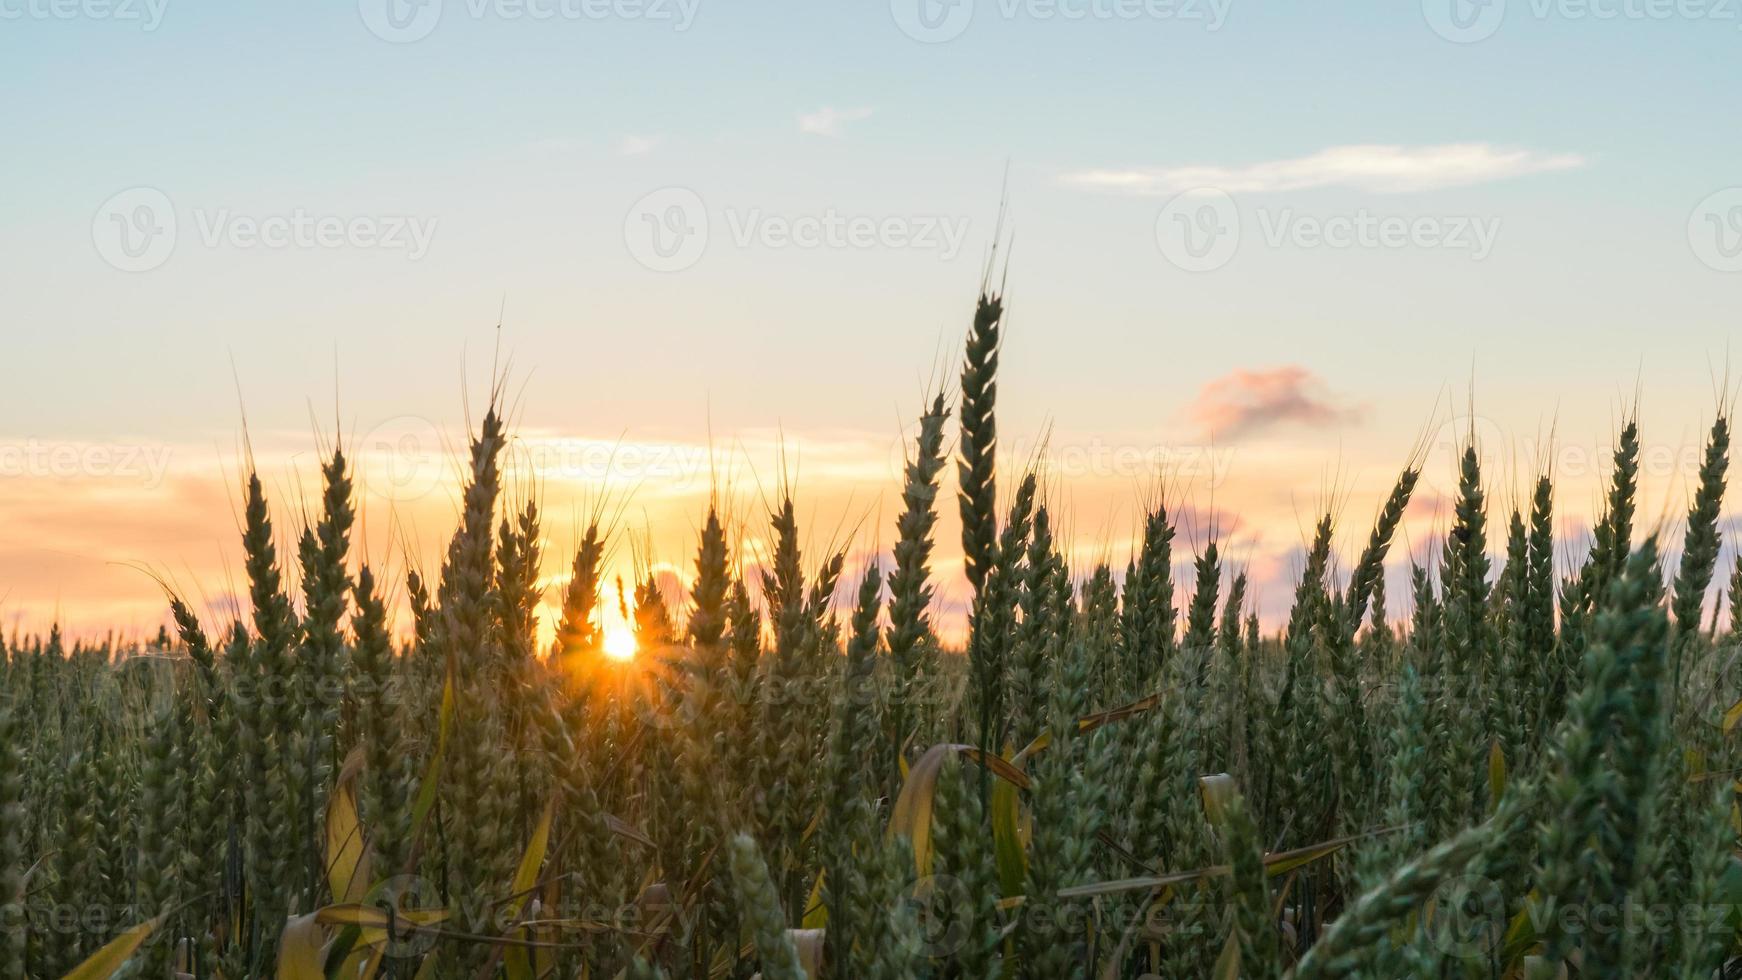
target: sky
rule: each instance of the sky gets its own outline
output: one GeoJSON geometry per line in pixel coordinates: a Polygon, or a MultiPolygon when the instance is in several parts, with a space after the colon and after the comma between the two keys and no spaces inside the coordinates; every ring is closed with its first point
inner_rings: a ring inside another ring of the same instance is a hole
{"type": "MultiPolygon", "coordinates": [[[[362,560],[395,570],[432,565],[456,515],[453,460],[501,377],[516,431],[510,496],[543,506],[552,587],[587,519],[608,519],[621,572],[648,565],[680,589],[710,495],[733,516],[747,568],[766,544],[766,509],[788,479],[814,555],[842,546],[862,565],[891,544],[903,441],[931,393],[951,393],[974,297],[989,269],[1009,300],[999,418],[1010,474],[1036,461],[1079,568],[1123,562],[1146,502],[1179,515],[1182,562],[1212,539],[1253,575],[1267,621],[1284,609],[1306,529],[1328,507],[1340,514],[1339,550],[1352,553],[1399,468],[1421,449],[1428,469],[1396,558],[1426,558],[1447,520],[1452,455],[1471,430],[1489,466],[1497,519],[1541,467],[1554,469],[1568,556],[1581,547],[1619,420],[1637,411],[1647,452],[1645,513],[1676,529],[1702,433],[1736,387],[1729,369],[1742,267],[1742,130],[1733,124],[1742,6],[1733,0],[1454,0],[1316,5],[1240,0],[367,0],[291,5],[145,0],[0,0],[0,312],[8,370],[0,391],[0,619],[9,629],[156,630],[165,578],[221,618],[238,587],[238,487],[251,447],[287,545],[305,517],[320,455],[338,440],[359,460],[362,560]]],[[[964,600],[954,515],[945,515],[938,561],[945,620],[964,600]]]]}

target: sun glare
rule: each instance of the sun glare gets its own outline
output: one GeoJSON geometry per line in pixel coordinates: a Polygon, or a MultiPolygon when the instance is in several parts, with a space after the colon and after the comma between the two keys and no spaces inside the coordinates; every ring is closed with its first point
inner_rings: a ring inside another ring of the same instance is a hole
{"type": "Polygon", "coordinates": [[[609,629],[604,639],[603,650],[608,658],[621,662],[628,662],[635,658],[638,648],[634,633],[626,627],[619,626],[609,629]]]}

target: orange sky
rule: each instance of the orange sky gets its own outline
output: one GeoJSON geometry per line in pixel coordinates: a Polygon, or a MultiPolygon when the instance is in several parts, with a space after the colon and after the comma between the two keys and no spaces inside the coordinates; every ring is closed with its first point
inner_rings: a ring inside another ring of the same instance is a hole
{"type": "MultiPolygon", "coordinates": [[[[1229,561],[1250,571],[1267,624],[1284,613],[1306,528],[1326,505],[1336,509],[1345,568],[1412,446],[1425,443],[1424,478],[1392,558],[1397,586],[1407,555],[1426,556],[1450,514],[1452,455],[1468,423],[1442,407],[1386,454],[1373,449],[1374,409],[1328,395],[1308,371],[1292,368],[1230,376],[1207,385],[1181,410],[1179,431],[1203,436],[1171,441],[1123,433],[1088,434],[1052,429],[1043,448],[1035,434],[1004,432],[1005,488],[1034,460],[1078,574],[1102,559],[1123,568],[1144,500],[1164,499],[1179,524],[1175,557],[1182,565],[1213,536],[1229,561]],[[1232,436],[1209,439],[1210,424],[1232,436]]],[[[612,573],[630,577],[650,566],[673,594],[687,586],[697,530],[711,495],[727,510],[740,562],[752,568],[767,548],[766,514],[785,473],[792,477],[808,554],[813,563],[830,547],[848,549],[850,570],[891,545],[906,432],[753,430],[693,438],[581,435],[522,422],[505,463],[507,498],[516,508],[532,495],[545,513],[547,612],[553,613],[574,544],[589,517],[601,515],[613,525],[612,573]]],[[[14,440],[0,454],[0,611],[7,630],[41,630],[56,618],[75,634],[153,632],[166,614],[154,575],[172,582],[217,620],[241,592],[237,505],[242,456],[238,446],[14,440]]],[[[447,423],[406,416],[350,425],[345,438],[355,462],[360,517],[353,554],[400,578],[408,566],[434,570],[457,513],[456,465],[465,433],[459,413],[447,423]]],[[[317,454],[328,438],[285,430],[252,433],[253,453],[270,493],[283,557],[317,489],[317,454]]],[[[1678,530],[1701,431],[1689,422],[1665,440],[1646,432],[1642,518],[1678,530]]],[[[1607,465],[1606,437],[1561,437],[1549,457],[1560,476],[1560,524],[1570,551],[1587,527],[1607,465]]],[[[1523,436],[1483,416],[1475,424],[1491,483],[1496,524],[1549,448],[1545,437],[1523,436]]],[[[947,636],[960,631],[965,593],[951,467],[946,472],[936,559],[940,625],[947,636]]],[[[1391,615],[1406,614],[1406,599],[1394,593],[1391,615]]]]}

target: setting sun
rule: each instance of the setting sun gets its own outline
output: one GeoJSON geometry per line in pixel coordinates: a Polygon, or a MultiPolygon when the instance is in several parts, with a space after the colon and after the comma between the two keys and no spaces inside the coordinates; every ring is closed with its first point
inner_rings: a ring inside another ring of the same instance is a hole
{"type": "Polygon", "coordinates": [[[638,648],[634,632],[625,626],[617,626],[609,629],[604,637],[603,651],[608,658],[621,662],[628,662],[635,658],[638,648]]]}

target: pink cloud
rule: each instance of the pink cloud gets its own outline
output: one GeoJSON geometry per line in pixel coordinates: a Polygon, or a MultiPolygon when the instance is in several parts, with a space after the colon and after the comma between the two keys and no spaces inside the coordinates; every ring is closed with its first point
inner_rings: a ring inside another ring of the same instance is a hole
{"type": "Polygon", "coordinates": [[[1325,393],[1323,382],[1306,369],[1297,365],[1287,365],[1275,368],[1252,370],[1240,369],[1206,384],[1189,410],[1192,419],[1215,436],[1234,438],[1282,424],[1329,426],[1355,421],[1361,414],[1359,410],[1341,405],[1325,393]]]}

